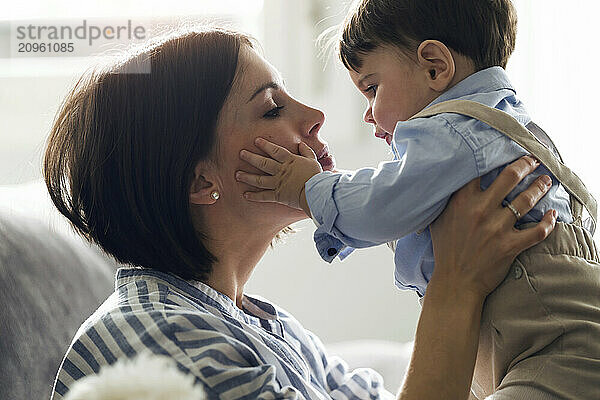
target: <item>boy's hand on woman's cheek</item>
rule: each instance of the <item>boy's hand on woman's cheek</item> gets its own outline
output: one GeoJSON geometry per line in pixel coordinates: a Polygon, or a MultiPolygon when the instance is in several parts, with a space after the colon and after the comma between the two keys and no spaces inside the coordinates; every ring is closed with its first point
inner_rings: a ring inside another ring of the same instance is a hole
{"type": "Polygon", "coordinates": [[[310,211],[307,205],[304,192],[304,184],[313,176],[323,171],[315,154],[309,146],[304,143],[299,144],[299,155],[295,155],[285,148],[261,138],[257,138],[255,143],[258,148],[266,153],[268,158],[244,149],[240,153],[240,158],[253,166],[266,173],[266,175],[259,175],[240,171],[236,171],[236,180],[263,190],[243,193],[246,199],[259,202],[275,202],[295,208],[304,210],[310,218],[310,211]]]}

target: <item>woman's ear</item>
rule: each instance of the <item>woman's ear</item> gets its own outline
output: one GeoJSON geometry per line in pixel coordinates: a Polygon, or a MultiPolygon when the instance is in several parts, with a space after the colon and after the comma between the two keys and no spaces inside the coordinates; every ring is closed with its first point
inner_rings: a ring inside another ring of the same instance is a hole
{"type": "Polygon", "coordinates": [[[211,176],[211,173],[205,168],[205,164],[201,162],[196,167],[194,171],[194,178],[191,185],[190,192],[190,203],[194,205],[210,205],[216,203],[220,195],[220,191],[218,186],[216,177],[211,176]]]}
{"type": "Polygon", "coordinates": [[[435,91],[442,92],[448,89],[454,78],[456,72],[456,68],[454,58],[450,50],[442,42],[435,40],[425,40],[419,46],[417,52],[418,62],[426,76],[430,88],[435,91]]]}

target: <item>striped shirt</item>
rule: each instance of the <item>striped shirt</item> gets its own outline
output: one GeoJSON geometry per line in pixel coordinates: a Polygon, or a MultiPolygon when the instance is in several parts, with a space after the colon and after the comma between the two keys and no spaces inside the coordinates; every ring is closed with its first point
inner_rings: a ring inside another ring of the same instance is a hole
{"type": "Polygon", "coordinates": [[[54,385],[53,400],[61,399],[76,381],[87,375],[98,373],[102,366],[115,363],[120,358],[133,358],[137,353],[147,352],[172,357],[179,369],[194,376],[197,384],[202,384],[210,398],[237,399],[363,399],[394,398],[384,389],[382,377],[375,371],[363,368],[350,371],[342,359],[327,354],[321,341],[287,312],[259,297],[243,295],[241,309],[228,297],[202,283],[191,284],[173,275],[150,270],[124,268],[117,271],[115,291],[79,329],[62,362],[54,385]]]}

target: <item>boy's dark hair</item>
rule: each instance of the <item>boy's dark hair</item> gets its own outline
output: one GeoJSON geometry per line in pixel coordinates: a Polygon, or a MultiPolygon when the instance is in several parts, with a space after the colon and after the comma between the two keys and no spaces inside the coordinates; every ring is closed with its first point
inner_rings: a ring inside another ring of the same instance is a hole
{"type": "Polygon", "coordinates": [[[506,68],[507,62],[515,47],[517,18],[515,10],[511,0],[362,0],[357,2],[343,24],[339,44],[339,57],[346,68],[357,71],[362,66],[362,56],[382,45],[393,45],[404,53],[414,54],[420,43],[426,40],[438,40],[451,49],[473,60],[476,71],[495,66],[506,68]]]}
{"type": "Polygon", "coordinates": [[[176,274],[184,279],[202,281],[207,278],[216,259],[205,245],[206,237],[201,228],[193,225],[189,196],[195,165],[202,160],[212,160],[217,142],[217,119],[234,81],[240,49],[243,45],[253,47],[250,38],[242,34],[221,29],[200,29],[173,35],[149,44],[143,49],[128,55],[119,63],[93,70],[81,78],[66,98],[57,115],[48,139],[44,159],[44,177],[51,199],[60,212],[67,217],[76,231],[122,263],[176,274]],[[143,68],[144,63],[150,63],[150,73],[127,73],[143,68]]]}

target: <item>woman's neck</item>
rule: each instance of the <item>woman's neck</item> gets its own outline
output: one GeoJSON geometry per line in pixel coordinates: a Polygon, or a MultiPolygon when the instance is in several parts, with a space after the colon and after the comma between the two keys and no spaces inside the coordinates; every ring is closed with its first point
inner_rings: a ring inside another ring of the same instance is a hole
{"type": "Polygon", "coordinates": [[[212,271],[206,283],[214,289],[234,300],[237,306],[241,309],[244,287],[256,266],[265,253],[274,237],[283,227],[258,227],[221,220],[219,224],[206,224],[212,227],[206,235],[208,239],[207,244],[211,252],[218,260],[213,265],[212,271]]]}
{"type": "Polygon", "coordinates": [[[242,299],[244,287],[251,275],[255,267],[262,257],[269,246],[270,239],[264,240],[257,240],[250,236],[236,240],[231,240],[227,239],[218,243],[212,242],[211,251],[219,260],[213,264],[212,271],[206,284],[235,301],[236,305],[241,309],[242,299]]]}

